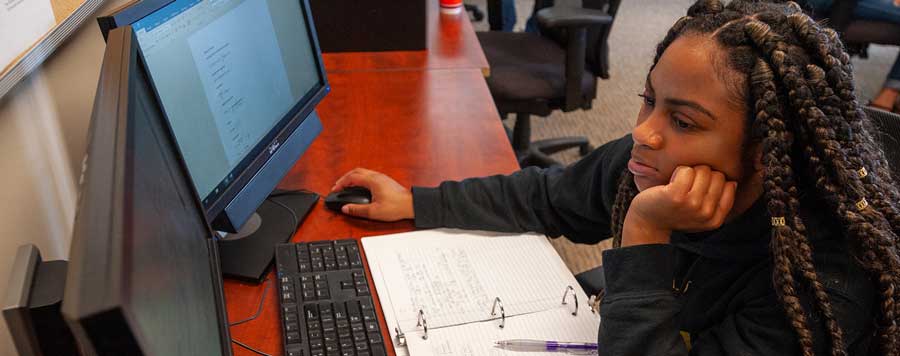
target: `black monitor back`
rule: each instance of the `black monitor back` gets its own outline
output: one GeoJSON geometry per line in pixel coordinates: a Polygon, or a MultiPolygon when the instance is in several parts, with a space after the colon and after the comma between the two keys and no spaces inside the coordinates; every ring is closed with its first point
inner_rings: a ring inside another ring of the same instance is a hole
{"type": "Polygon", "coordinates": [[[63,312],[86,355],[231,355],[217,251],[198,199],[177,156],[168,130],[164,127],[159,105],[149,85],[130,26],[110,31],[94,105],[88,148],[83,169],[63,307],[63,312]]]}

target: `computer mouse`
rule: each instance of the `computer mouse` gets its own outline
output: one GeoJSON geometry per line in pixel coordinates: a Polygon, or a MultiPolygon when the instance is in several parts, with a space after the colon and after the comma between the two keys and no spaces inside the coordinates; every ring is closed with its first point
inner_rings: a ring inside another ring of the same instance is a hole
{"type": "Polygon", "coordinates": [[[342,207],[347,204],[370,204],[372,196],[370,191],[363,187],[355,187],[348,187],[338,191],[330,193],[325,199],[325,204],[328,209],[338,212],[340,212],[342,207]]]}

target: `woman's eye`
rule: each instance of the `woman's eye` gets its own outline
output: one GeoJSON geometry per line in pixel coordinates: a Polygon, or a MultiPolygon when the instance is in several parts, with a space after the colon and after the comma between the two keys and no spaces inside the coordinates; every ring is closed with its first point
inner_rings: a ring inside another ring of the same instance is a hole
{"type": "Polygon", "coordinates": [[[693,127],[693,125],[683,120],[681,120],[677,118],[672,119],[676,126],[681,129],[689,129],[693,127]]]}
{"type": "Polygon", "coordinates": [[[655,99],[645,94],[638,94],[638,96],[642,98],[645,104],[649,106],[654,106],[655,104],[655,99]]]}

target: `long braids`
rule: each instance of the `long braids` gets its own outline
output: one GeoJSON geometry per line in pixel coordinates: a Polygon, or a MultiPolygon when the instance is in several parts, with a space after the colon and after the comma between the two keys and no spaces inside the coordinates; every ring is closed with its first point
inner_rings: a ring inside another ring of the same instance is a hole
{"type": "MultiPolygon", "coordinates": [[[[823,28],[804,15],[796,4],[775,4],[756,1],[734,1],[726,7],[716,0],[700,0],[690,8],[687,15],[677,22],[657,48],[654,65],[673,41],[683,34],[710,34],[728,52],[730,68],[746,75],[745,98],[748,109],[747,140],[761,143],[765,153],[764,197],[769,215],[784,219],[772,227],[773,282],[804,355],[813,355],[813,342],[806,311],[800,301],[796,277],[805,282],[816,309],[823,317],[830,336],[832,355],[845,355],[843,333],[832,311],[830,300],[814,269],[812,248],[801,216],[798,182],[806,175],[814,182],[815,190],[828,204],[843,224],[849,242],[861,264],[879,282],[881,303],[877,344],[884,355],[900,355],[897,320],[900,315],[900,292],[893,290],[900,280],[900,262],[897,254],[900,217],[896,203],[900,198],[882,153],[869,133],[871,125],[861,110],[853,92],[852,77],[849,59],[833,30],[823,28]]],[[[637,193],[632,176],[626,171],[622,176],[613,212],[614,245],[619,246],[624,218],[631,201],[637,193]]]]}

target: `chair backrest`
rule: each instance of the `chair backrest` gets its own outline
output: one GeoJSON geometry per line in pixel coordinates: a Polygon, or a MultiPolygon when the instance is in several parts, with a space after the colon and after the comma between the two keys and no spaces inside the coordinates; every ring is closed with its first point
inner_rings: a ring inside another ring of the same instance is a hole
{"type": "Polygon", "coordinates": [[[889,165],[893,179],[900,184],[900,115],[877,109],[866,107],[863,110],[878,130],[876,138],[881,144],[889,165]]]}
{"type": "MultiPolygon", "coordinates": [[[[608,38],[612,28],[621,0],[581,0],[583,8],[601,10],[605,12],[613,18],[613,22],[608,26],[589,29],[587,36],[586,60],[587,68],[597,76],[605,79],[609,79],[609,55],[608,38]]],[[[565,44],[567,40],[567,36],[564,30],[551,30],[544,28],[540,28],[542,34],[552,38],[559,43],[565,44]]],[[[535,0],[533,13],[546,7],[550,7],[555,4],[555,0],[535,0]]]]}

